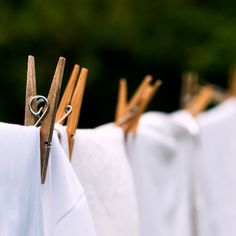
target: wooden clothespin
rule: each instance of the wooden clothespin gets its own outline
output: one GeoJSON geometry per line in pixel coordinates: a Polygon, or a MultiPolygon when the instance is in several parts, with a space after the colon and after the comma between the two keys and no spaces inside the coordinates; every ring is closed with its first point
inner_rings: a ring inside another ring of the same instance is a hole
{"type": "Polygon", "coordinates": [[[223,101],[224,100],[226,96],[224,91],[220,88],[215,85],[209,84],[203,86],[199,84],[199,77],[197,73],[191,72],[187,72],[183,74],[182,81],[182,88],[181,105],[182,109],[186,109],[190,111],[194,116],[203,111],[204,111],[211,102],[215,103],[219,103],[223,101]]]}
{"type": "Polygon", "coordinates": [[[129,127],[129,131],[134,134],[135,134],[136,130],[137,130],[138,122],[141,116],[146,109],[148,105],[151,101],[161,84],[161,82],[162,81],[158,80],[153,84],[155,85],[149,85],[147,86],[140,102],[139,109],[139,110],[132,121],[130,123],[129,127]]]}
{"type": "Polygon", "coordinates": [[[126,134],[129,132],[135,133],[137,128],[138,122],[142,114],[148,105],[161,83],[159,80],[153,85],[151,84],[152,80],[152,76],[148,75],[147,75],[142,82],[132,97],[129,103],[128,104],[126,100],[127,98],[127,83],[124,79],[120,81],[120,86],[118,98],[118,102],[116,112],[116,117],[115,124],[123,128],[126,134]]]}
{"type": "Polygon", "coordinates": [[[205,85],[207,86],[203,86],[200,90],[199,93],[195,96],[191,102],[185,109],[189,112],[194,116],[198,115],[200,113],[206,109],[209,104],[212,100],[214,96],[214,87],[210,85],[205,85]]]}
{"type": "Polygon", "coordinates": [[[128,121],[134,117],[134,116],[137,112],[135,108],[135,104],[139,101],[139,99],[143,93],[146,87],[152,80],[153,79],[149,76],[146,76],[135,92],[131,99],[129,103],[127,101],[127,82],[125,79],[121,79],[120,82],[118,97],[118,99],[116,111],[116,116],[115,121],[116,125],[120,126],[124,126],[127,125],[128,121]]]}
{"type": "MultiPolygon", "coordinates": [[[[64,70],[65,62],[65,58],[60,57],[58,61],[51,86],[48,95],[47,99],[48,105],[47,113],[44,112],[45,115],[41,122],[40,137],[40,142],[41,164],[41,181],[43,185],[45,183],[46,173],[47,169],[52,137],[54,126],[56,114],[59,98],[61,86],[64,70]]],[[[25,118],[25,126],[35,125],[35,114],[39,114],[37,111],[37,104],[29,104],[36,95],[36,83],[35,72],[34,57],[29,55],[28,60],[27,80],[26,91],[26,95],[25,118]],[[32,110],[36,111],[34,115],[31,111],[32,110]],[[32,105],[32,107],[29,106],[32,105]]],[[[43,111],[43,109],[40,110],[43,111]]]]}
{"type": "Polygon", "coordinates": [[[72,108],[71,112],[68,117],[66,125],[67,127],[67,131],[69,146],[69,153],[70,157],[69,158],[71,159],[74,141],[74,137],[78,124],[83,98],[86,83],[87,79],[88,71],[85,67],[81,69],[79,77],[78,76],[80,67],[78,66],[80,65],[75,65],[72,73],[64,93],[57,112],[56,118],[56,122],[63,124],[65,123],[65,119],[62,118],[65,117],[66,113],[66,108],[69,104],[72,108]]]}
{"type": "Polygon", "coordinates": [[[199,88],[198,81],[198,74],[190,71],[188,72],[183,73],[182,79],[181,94],[181,98],[180,102],[181,108],[184,108],[188,106],[188,104],[190,104],[193,98],[196,94],[199,88]]]}
{"type": "Polygon", "coordinates": [[[121,79],[120,82],[118,97],[118,99],[116,111],[116,115],[115,122],[117,126],[122,126],[125,130],[124,126],[127,126],[129,121],[132,119],[137,112],[136,110],[138,110],[134,106],[137,102],[140,96],[143,92],[146,87],[151,81],[150,77],[148,76],[147,75],[139,86],[131,99],[129,103],[127,103],[127,82],[125,79],[121,79]]]}

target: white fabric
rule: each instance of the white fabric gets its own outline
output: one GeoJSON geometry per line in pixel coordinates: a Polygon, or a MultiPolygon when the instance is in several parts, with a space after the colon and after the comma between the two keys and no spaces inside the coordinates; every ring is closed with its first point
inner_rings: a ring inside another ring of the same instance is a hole
{"type": "Polygon", "coordinates": [[[43,212],[44,220],[45,236],[96,236],[90,213],[84,193],[83,189],[80,184],[68,159],[60,144],[57,133],[54,133],[48,168],[45,185],[42,185],[43,203],[43,212]]]}
{"type": "Polygon", "coordinates": [[[199,117],[200,130],[199,149],[199,153],[197,175],[198,184],[197,193],[198,212],[199,236],[236,236],[236,99],[229,99],[220,105],[199,117]]]}
{"type": "Polygon", "coordinates": [[[142,236],[188,236],[192,235],[192,218],[191,199],[192,195],[191,184],[192,179],[191,172],[192,166],[191,159],[193,150],[192,143],[193,136],[197,134],[198,130],[197,124],[191,115],[184,111],[180,111],[170,116],[162,113],[152,112],[147,113],[142,116],[135,136],[131,135],[128,136],[127,146],[128,154],[132,163],[133,170],[135,178],[137,192],[140,211],[140,228],[142,236]]]}
{"type": "Polygon", "coordinates": [[[43,236],[42,211],[41,207],[40,166],[39,137],[39,129],[32,127],[27,127],[2,123],[0,123],[0,202],[0,236],[43,236]]]}
{"type": "Polygon", "coordinates": [[[138,212],[135,192],[132,173],[125,151],[124,144],[124,136],[122,129],[115,127],[112,123],[92,130],[77,130],[75,137],[74,147],[72,157],[72,165],[84,188],[85,192],[94,222],[96,231],[98,236],[138,236],[138,212]]]}
{"type": "Polygon", "coordinates": [[[54,126],[54,130],[55,130],[58,136],[60,143],[61,146],[65,153],[68,158],[69,156],[69,148],[68,137],[67,133],[66,126],[63,126],[57,123],[54,126]]]}

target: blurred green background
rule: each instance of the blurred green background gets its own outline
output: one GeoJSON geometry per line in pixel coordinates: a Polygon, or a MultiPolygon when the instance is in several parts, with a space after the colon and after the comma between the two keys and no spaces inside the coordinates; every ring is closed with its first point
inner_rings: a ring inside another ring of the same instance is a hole
{"type": "Polygon", "coordinates": [[[0,121],[23,124],[24,114],[24,104],[27,58],[29,54],[34,55],[36,60],[37,86],[39,94],[47,95],[56,64],[59,56],[63,56],[67,59],[63,84],[63,89],[75,63],[89,68],[89,75],[81,115],[79,127],[92,127],[114,120],[119,78],[124,77],[128,79],[129,93],[131,94],[146,74],[152,74],[157,79],[163,79],[163,85],[148,109],[170,112],[178,109],[179,105],[181,75],[184,70],[195,70],[207,81],[226,87],[229,67],[236,60],[236,30],[235,1],[205,0],[119,0],[115,1],[109,0],[57,0],[46,1],[38,0],[1,0],[0,7],[0,121]]]}

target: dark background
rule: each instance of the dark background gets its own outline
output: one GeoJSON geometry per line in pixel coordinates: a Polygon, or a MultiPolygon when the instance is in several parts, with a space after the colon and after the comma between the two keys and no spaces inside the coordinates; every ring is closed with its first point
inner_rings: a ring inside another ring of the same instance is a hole
{"type": "Polygon", "coordinates": [[[34,55],[36,60],[37,84],[38,94],[47,95],[59,55],[67,58],[63,87],[64,89],[75,62],[89,69],[89,75],[84,98],[79,127],[92,127],[114,120],[119,78],[124,77],[128,79],[129,95],[133,92],[146,74],[151,74],[157,79],[163,79],[163,85],[148,109],[170,112],[179,108],[181,74],[187,70],[197,71],[204,80],[226,87],[229,67],[235,62],[236,52],[236,17],[235,13],[236,1],[204,0],[112,0],[61,0],[57,1],[27,0],[1,0],[0,5],[0,121],[14,123],[23,124],[24,116],[24,105],[27,59],[28,54],[34,55]]]}

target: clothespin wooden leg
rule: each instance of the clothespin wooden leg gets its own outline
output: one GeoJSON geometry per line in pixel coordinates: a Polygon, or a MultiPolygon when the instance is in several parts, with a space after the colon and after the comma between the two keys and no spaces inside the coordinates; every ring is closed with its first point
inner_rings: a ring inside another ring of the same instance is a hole
{"type": "Polygon", "coordinates": [[[59,100],[60,92],[62,81],[64,70],[65,62],[65,58],[61,57],[60,57],[56,68],[54,76],[48,96],[49,108],[48,112],[46,116],[43,120],[41,124],[40,134],[40,138],[41,160],[41,178],[42,184],[45,182],[46,174],[47,169],[52,137],[53,133],[54,126],[56,114],[57,109],[59,100]]]}
{"type": "Polygon", "coordinates": [[[74,137],[78,124],[80,113],[83,97],[85,89],[85,87],[87,79],[88,71],[86,68],[82,68],[81,72],[80,73],[79,79],[76,86],[71,102],[71,104],[73,108],[71,113],[67,121],[67,132],[69,144],[69,149],[70,159],[71,161],[71,157],[73,148],[74,141],[74,137]]]}
{"type": "MultiPolygon", "coordinates": [[[[33,116],[29,108],[29,102],[31,98],[37,94],[36,84],[35,65],[35,61],[33,56],[29,55],[28,57],[27,76],[26,90],[25,107],[25,114],[24,125],[27,126],[32,126],[35,124],[36,120],[35,116],[33,116]]],[[[36,104],[33,104],[33,110],[36,110],[36,104]]]]}
{"type": "Polygon", "coordinates": [[[127,104],[127,83],[126,79],[121,79],[119,85],[118,99],[117,104],[116,114],[115,121],[117,122],[118,119],[124,115],[126,106],[127,104]]]}
{"type": "MultiPolygon", "coordinates": [[[[70,103],[73,93],[77,80],[79,72],[80,67],[79,65],[75,65],[74,67],[68,83],[65,90],[58,108],[56,116],[56,122],[58,122],[64,116],[66,112],[65,111],[66,106],[70,103]]],[[[63,120],[59,123],[63,125],[65,121],[66,120],[63,120]]]]}

